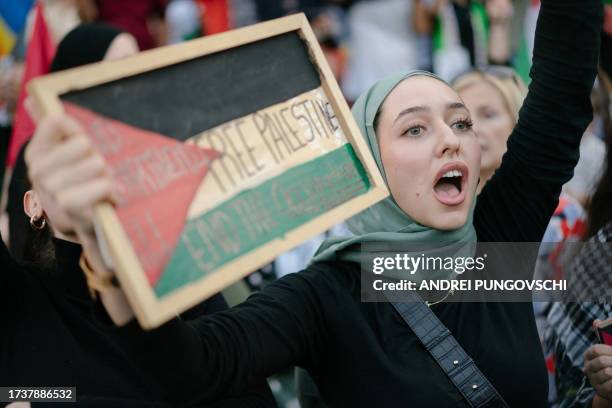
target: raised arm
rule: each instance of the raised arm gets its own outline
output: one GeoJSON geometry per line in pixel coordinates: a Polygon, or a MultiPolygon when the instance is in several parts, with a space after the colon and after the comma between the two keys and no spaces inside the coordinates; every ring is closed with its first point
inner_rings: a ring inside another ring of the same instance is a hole
{"type": "Polygon", "coordinates": [[[550,218],[557,204],[562,185],[570,179],[578,159],[580,139],[592,118],[590,95],[596,73],[603,14],[602,0],[543,0],[537,26],[529,92],[520,112],[518,123],[508,141],[508,148],[500,167],[479,196],[474,220],[480,241],[540,241],[550,218]]]}
{"type": "MultiPolygon", "coordinates": [[[[177,318],[155,330],[144,332],[138,325],[122,290],[108,288],[99,295],[103,304],[98,304],[97,313],[101,321],[108,320],[110,333],[124,348],[126,357],[131,359],[158,384],[169,400],[178,404],[190,403],[199,404],[247,395],[268,376],[282,368],[308,361],[325,340],[324,308],[314,287],[325,288],[326,281],[314,283],[318,279],[329,279],[330,274],[309,270],[298,276],[290,276],[273,284],[237,308],[187,322],[177,318]],[[122,327],[115,328],[110,324],[109,315],[114,323],[122,327]]],[[[99,251],[92,225],[93,208],[100,201],[112,201],[112,179],[101,158],[76,123],[64,116],[46,118],[39,125],[25,155],[34,189],[62,214],[72,222],[56,226],[69,229],[60,231],[65,234],[77,233],[91,267],[98,276],[113,273],[105,269],[99,251]]]]}
{"type": "MultiPolygon", "coordinates": [[[[269,407],[277,407],[274,397],[266,380],[262,378],[260,382],[254,386],[250,387],[242,392],[237,396],[233,396],[216,402],[211,408],[219,407],[218,408],[269,407]]],[[[228,306],[222,294],[219,293],[204,301],[180,315],[181,320],[189,321],[197,319],[203,316],[208,315],[228,309],[228,306]]]]}
{"type": "MultiPolygon", "coordinates": [[[[312,289],[318,280],[323,280],[327,274],[311,269],[298,274],[292,274],[266,287],[263,291],[252,296],[244,303],[226,311],[187,322],[175,319],[149,332],[143,331],[135,321],[110,331],[132,360],[146,372],[165,390],[168,401],[179,404],[200,404],[242,395],[254,385],[262,382],[265,378],[284,368],[314,360],[324,344],[329,343],[325,329],[324,314],[317,291],[312,289]]],[[[99,318],[104,320],[104,314],[100,311],[99,318]]]]}

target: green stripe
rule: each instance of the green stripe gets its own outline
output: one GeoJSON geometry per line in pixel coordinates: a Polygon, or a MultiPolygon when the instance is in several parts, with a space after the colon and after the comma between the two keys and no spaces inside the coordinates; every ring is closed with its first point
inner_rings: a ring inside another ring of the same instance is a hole
{"type": "Polygon", "coordinates": [[[211,210],[187,222],[171,259],[154,289],[158,297],[162,297],[185,285],[200,279],[233,259],[275,239],[282,238],[286,233],[334,208],[350,199],[367,192],[371,188],[366,172],[350,144],[344,146],[313,160],[292,168],[252,189],[245,190],[211,210]]]}

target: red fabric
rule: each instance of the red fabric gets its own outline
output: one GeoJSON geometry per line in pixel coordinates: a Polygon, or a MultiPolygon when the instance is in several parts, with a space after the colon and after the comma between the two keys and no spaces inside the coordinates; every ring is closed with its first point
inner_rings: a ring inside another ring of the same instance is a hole
{"type": "Polygon", "coordinates": [[[205,10],[202,18],[203,30],[206,35],[209,35],[223,32],[230,29],[229,18],[228,4],[227,0],[200,0],[204,6],[205,10]]]}
{"type": "Polygon", "coordinates": [[[555,367],[554,354],[550,354],[552,355],[548,355],[545,359],[546,366],[549,373],[554,373],[555,371],[555,367]]]}
{"type": "Polygon", "coordinates": [[[606,332],[601,332],[602,340],[603,344],[610,345],[612,345],[612,334],[610,334],[606,332]]]}
{"type": "Polygon", "coordinates": [[[13,130],[10,142],[9,151],[7,159],[7,165],[12,167],[15,161],[20,148],[31,136],[34,133],[35,125],[26,110],[23,103],[28,94],[26,87],[28,82],[35,77],[48,73],[52,59],[55,53],[55,48],[44,18],[41,2],[37,2],[35,9],[35,20],[31,38],[27,50],[25,64],[24,76],[21,85],[14,121],[13,130]]]}
{"type": "Polygon", "coordinates": [[[97,0],[98,12],[98,20],[115,26],[133,35],[137,40],[140,50],[145,50],[153,48],[156,46],[154,39],[148,27],[148,19],[155,15],[163,18],[167,0],[97,0]]]}
{"type": "Polygon", "coordinates": [[[577,239],[581,239],[586,231],[586,221],[583,219],[576,219],[572,225],[570,223],[564,214],[565,208],[572,203],[565,197],[561,196],[559,199],[559,203],[554,212],[553,217],[561,218],[559,226],[563,237],[559,244],[548,254],[549,262],[553,267],[553,274],[552,278],[555,280],[561,280],[564,278],[563,274],[565,265],[561,260],[566,248],[563,244],[566,242],[573,242],[577,239]]]}
{"type": "Polygon", "coordinates": [[[206,176],[210,163],[219,156],[216,151],[186,144],[160,134],[140,129],[100,115],[88,110],[69,103],[64,103],[64,109],[68,114],[79,122],[98,150],[102,153],[112,170],[119,189],[119,201],[116,208],[118,217],[151,285],[156,284],[172,254],[183,229],[190,205],[202,181],[206,176]]]}

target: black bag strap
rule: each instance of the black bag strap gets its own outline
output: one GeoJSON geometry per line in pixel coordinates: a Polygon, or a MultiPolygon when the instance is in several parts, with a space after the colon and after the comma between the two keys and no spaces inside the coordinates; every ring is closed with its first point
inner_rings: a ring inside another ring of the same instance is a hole
{"type": "Polygon", "coordinates": [[[414,300],[407,303],[390,302],[406,323],[420,340],[423,345],[449,378],[471,407],[478,408],[509,408],[509,406],[453,336],[449,330],[430,309],[422,299],[414,291],[407,291],[414,300]]]}

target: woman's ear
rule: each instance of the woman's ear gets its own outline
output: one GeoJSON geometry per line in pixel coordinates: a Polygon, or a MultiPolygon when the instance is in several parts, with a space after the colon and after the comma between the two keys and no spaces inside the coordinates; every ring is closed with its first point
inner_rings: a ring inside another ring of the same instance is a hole
{"type": "Polygon", "coordinates": [[[42,206],[38,197],[34,190],[28,190],[24,195],[23,204],[24,208],[24,212],[31,218],[37,220],[43,217],[44,213],[42,206]]]}

